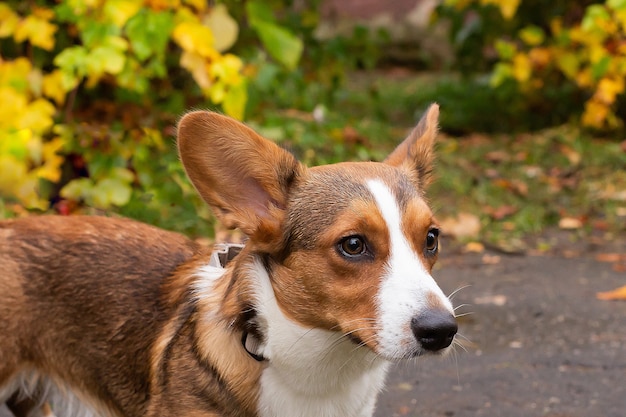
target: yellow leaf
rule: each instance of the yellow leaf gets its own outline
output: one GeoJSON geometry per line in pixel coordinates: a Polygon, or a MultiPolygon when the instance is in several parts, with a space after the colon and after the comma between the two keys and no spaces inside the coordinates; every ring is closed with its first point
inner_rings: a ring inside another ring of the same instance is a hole
{"type": "Polygon", "coordinates": [[[29,104],[20,118],[16,121],[16,125],[20,128],[26,128],[38,133],[42,133],[51,128],[54,124],[53,116],[56,110],[54,106],[48,101],[44,99],[37,99],[29,104]]]}
{"type": "Polygon", "coordinates": [[[59,155],[58,152],[63,148],[64,142],[62,138],[58,137],[43,144],[43,165],[36,170],[36,175],[40,178],[46,179],[54,183],[58,182],[61,177],[61,167],[64,161],[64,157],[59,155]]]}
{"type": "Polygon", "coordinates": [[[591,71],[589,68],[585,68],[585,69],[576,74],[575,78],[577,85],[584,88],[588,88],[592,86],[594,82],[591,71]]]}
{"type": "Polygon", "coordinates": [[[623,78],[611,79],[606,77],[601,79],[598,85],[594,98],[603,103],[609,105],[615,102],[617,95],[621,94],[624,90],[624,82],[623,78]]]}
{"type": "Polygon", "coordinates": [[[230,86],[228,93],[224,99],[222,106],[226,114],[239,120],[244,118],[245,109],[247,101],[247,84],[243,81],[238,84],[230,86]]]}
{"type": "Polygon", "coordinates": [[[184,51],[196,53],[206,58],[212,59],[219,55],[213,46],[213,36],[211,30],[207,27],[201,24],[193,22],[186,21],[178,24],[173,31],[172,36],[175,41],[184,51]]]}
{"type": "Polygon", "coordinates": [[[214,62],[211,66],[210,73],[213,78],[218,78],[229,84],[237,84],[241,78],[240,72],[243,66],[243,63],[239,57],[231,54],[226,54],[214,62]]]}
{"type": "Polygon", "coordinates": [[[3,173],[0,177],[0,194],[8,197],[12,197],[17,199],[28,208],[45,209],[49,206],[46,200],[41,199],[38,193],[38,179],[28,173],[26,165],[9,155],[0,155],[0,165],[3,169],[3,173]]]}
{"type": "Polygon", "coordinates": [[[4,62],[0,61],[0,86],[4,86],[11,88],[20,93],[26,92],[29,88],[28,76],[32,70],[32,65],[28,59],[21,57],[11,61],[6,61],[4,62]]]}
{"type": "Polygon", "coordinates": [[[55,40],[54,35],[58,27],[46,20],[34,15],[29,15],[21,21],[15,31],[14,36],[15,41],[19,43],[28,40],[33,45],[49,51],[54,48],[55,40]]]}
{"type": "Polygon", "coordinates": [[[532,68],[530,58],[525,54],[521,53],[517,53],[513,58],[513,75],[515,79],[519,82],[525,82],[529,80],[532,72],[532,68]]]}
{"type": "Polygon", "coordinates": [[[11,103],[11,106],[4,105],[0,105],[0,129],[7,130],[17,128],[16,121],[19,119],[26,109],[28,105],[27,97],[10,88],[2,87],[0,83],[0,103],[11,103]]]}
{"type": "Polygon", "coordinates": [[[593,127],[598,129],[603,127],[608,115],[610,110],[608,105],[597,101],[592,98],[585,103],[585,108],[584,112],[582,116],[582,124],[586,126],[593,127]]]}
{"type": "MultiPolygon", "coordinates": [[[[580,58],[577,54],[570,52],[564,52],[559,54],[556,61],[557,65],[562,72],[567,77],[571,79],[575,79],[581,74],[578,72],[580,65],[580,58]]],[[[585,82],[582,78],[580,82],[585,82]]]]}
{"type": "Polygon", "coordinates": [[[0,3],[0,38],[7,37],[12,35],[16,29],[19,23],[19,17],[8,5],[4,3],[0,3]]]}
{"type": "Polygon", "coordinates": [[[599,43],[593,43],[588,45],[589,61],[592,63],[596,63],[598,62],[608,55],[610,55],[603,45],[599,43]]]}
{"type": "Polygon", "coordinates": [[[226,6],[222,4],[216,4],[204,20],[204,24],[210,28],[211,32],[215,35],[214,40],[214,47],[217,51],[222,52],[231,48],[237,40],[239,29],[237,22],[229,15],[226,6]]]}
{"type": "Polygon", "coordinates": [[[64,82],[64,76],[63,72],[57,69],[43,77],[43,83],[42,87],[44,95],[54,100],[58,105],[62,105],[64,102],[68,91],[64,82]]]}
{"type": "Polygon", "coordinates": [[[501,0],[500,5],[500,10],[504,18],[508,20],[512,19],[516,12],[518,7],[521,0],[501,0]]]}
{"type": "Polygon", "coordinates": [[[134,0],[107,0],[104,6],[104,15],[118,27],[123,27],[128,20],[136,14],[138,13],[142,6],[142,2],[134,0]]]}

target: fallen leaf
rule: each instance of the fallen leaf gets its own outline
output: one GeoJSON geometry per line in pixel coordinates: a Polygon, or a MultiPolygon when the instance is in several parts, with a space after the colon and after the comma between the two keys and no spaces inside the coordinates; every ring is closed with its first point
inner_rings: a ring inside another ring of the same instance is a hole
{"type": "Polygon", "coordinates": [[[464,248],[464,252],[469,253],[480,253],[484,252],[485,248],[483,244],[479,242],[470,242],[466,244],[464,248]]]}
{"type": "Polygon", "coordinates": [[[407,406],[400,406],[398,409],[398,414],[401,415],[406,415],[410,412],[410,408],[407,406]]]}
{"type": "Polygon", "coordinates": [[[583,225],[582,221],[578,218],[568,217],[564,217],[559,220],[559,228],[566,230],[569,230],[580,229],[583,225]]]}
{"type": "Polygon", "coordinates": [[[508,152],[501,150],[497,150],[489,152],[488,152],[484,155],[485,159],[491,162],[495,163],[508,162],[511,158],[508,152]]]}
{"type": "Polygon", "coordinates": [[[595,256],[595,260],[601,262],[605,262],[614,263],[619,262],[624,259],[625,261],[626,259],[626,254],[614,253],[602,253],[595,256]]]}
{"type": "Polygon", "coordinates": [[[477,215],[461,212],[455,217],[449,217],[445,218],[440,221],[441,227],[444,234],[458,238],[469,238],[477,236],[481,229],[480,220],[477,215]]]}
{"type": "Polygon", "coordinates": [[[614,290],[605,292],[600,292],[596,294],[596,297],[600,300],[626,300],[626,285],[625,285],[614,290]]]}
{"type": "Polygon", "coordinates": [[[489,304],[498,306],[502,306],[506,304],[507,300],[507,298],[505,295],[501,295],[497,294],[498,295],[489,295],[475,298],[474,301],[475,304],[485,305],[489,305],[489,304]]]}
{"type": "Polygon", "coordinates": [[[495,220],[501,220],[514,214],[518,212],[518,207],[511,205],[503,205],[496,208],[487,206],[484,210],[489,216],[495,220]]]}
{"type": "Polygon", "coordinates": [[[571,165],[578,165],[581,161],[581,154],[569,146],[564,144],[560,146],[560,150],[563,155],[568,159],[571,165]]]}
{"type": "Polygon", "coordinates": [[[413,385],[407,382],[402,382],[404,383],[399,383],[397,386],[398,389],[402,391],[410,391],[414,389],[413,385]]]}
{"type": "Polygon", "coordinates": [[[482,263],[486,265],[492,265],[499,264],[501,260],[501,257],[497,255],[493,255],[485,254],[482,258],[482,263]]]}

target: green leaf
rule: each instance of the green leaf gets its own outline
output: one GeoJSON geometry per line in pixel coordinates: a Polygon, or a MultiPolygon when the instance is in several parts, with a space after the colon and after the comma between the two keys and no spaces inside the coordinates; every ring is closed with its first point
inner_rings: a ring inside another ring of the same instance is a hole
{"type": "Polygon", "coordinates": [[[124,206],[129,202],[132,194],[132,189],[130,185],[122,179],[116,178],[106,178],[97,182],[93,195],[94,199],[94,204],[104,208],[108,207],[112,204],[118,206],[124,206]]]}
{"type": "Polygon", "coordinates": [[[63,198],[69,199],[77,201],[84,200],[89,200],[94,186],[93,181],[89,178],[78,178],[71,181],[61,189],[60,194],[63,198]]]}
{"type": "Polygon", "coordinates": [[[603,77],[607,72],[609,68],[611,61],[611,56],[603,56],[599,61],[592,65],[591,70],[593,78],[597,80],[603,77]]]}
{"type": "Polygon", "coordinates": [[[86,49],[81,46],[75,46],[67,48],[57,55],[54,60],[54,64],[68,74],[76,74],[81,77],[87,74],[87,66],[88,54],[86,49]]]}
{"type": "Polygon", "coordinates": [[[499,62],[495,66],[489,82],[490,86],[494,87],[498,87],[508,79],[514,78],[513,77],[514,70],[512,64],[499,62]]]}
{"type": "Polygon", "coordinates": [[[169,40],[174,24],[173,16],[170,13],[149,11],[144,9],[128,21],[125,27],[126,33],[130,41],[131,46],[137,57],[142,61],[153,55],[159,56],[162,61],[165,54],[165,50],[169,40]]]}
{"type": "Polygon", "coordinates": [[[248,1],[246,4],[246,11],[249,22],[253,26],[260,22],[274,23],[275,20],[272,9],[265,3],[261,1],[248,1]]]}
{"type": "Polygon", "coordinates": [[[579,69],[580,65],[580,59],[578,55],[570,52],[566,52],[557,57],[557,64],[560,70],[570,79],[575,79],[578,74],[579,69]]]}
{"type": "Polygon", "coordinates": [[[526,27],[519,31],[519,36],[522,41],[526,44],[530,46],[535,46],[539,45],[543,42],[545,38],[545,34],[542,28],[537,26],[531,25],[526,27]]]}
{"type": "Polygon", "coordinates": [[[292,70],[296,68],[302,54],[303,48],[303,42],[289,31],[272,23],[264,22],[257,22],[254,26],[264,46],[272,57],[289,69],[292,70]]]}
{"type": "Polygon", "coordinates": [[[586,31],[601,30],[603,29],[598,25],[598,21],[606,20],[610,20],[610,15],[605,6],[597,4],[595,5],[591,5],[587,7],[585,14],[581,23],[581,28],[586,31]]]}
{"type": "Polygon", "coordinates": [[[499,55],[502,60],[511,60],[517,51],[516,45],[512,42],[505,41],[498,38],[495,43],[495,48],[499,55]]]}
{"type": "Polygon", "coordinates": [[[89,53],[88,57],[86,62],[89,74],[99,74],[105,72],[111,74],[118,74],[122,72],[126,59],[124,53],[114,48],[107,46],[100,46],[102,47],[97,47],[89,53]]]}
{"type": "Polygon", "coordinates": [[[286,67],[291,70],[295,69],[303,51],[303,41],[288,30],[274,23],[275,21],[272,10],[268,5],[260,1],[251,1],[246,4],[246,10],[250,24],[260,37],[261,41],[271,56],[286,67]]]}
{"type": "Polygon", "coordinates": [[[109,23],[101,23],[90,20],[82,26],[81,38],[86,48],[91,49],[99,45],[106,43],[107,38],[120,35],[120,29],[114,25],[109,23]]]}

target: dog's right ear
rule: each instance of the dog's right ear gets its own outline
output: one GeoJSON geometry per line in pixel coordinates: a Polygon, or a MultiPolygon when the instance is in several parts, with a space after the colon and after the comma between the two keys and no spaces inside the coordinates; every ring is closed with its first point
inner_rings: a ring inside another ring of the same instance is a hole
{"type": "Polygon", "coordinates": [[[201,196],[214,210],[219,219],[229,228],[239,228],[247,235],[260,243],[268,243],[278,238],[290,187],[305,168],[292,155],[272,142],[262,137],[244,124],[233,119],[216,113],[205,111],[195,111],[185,115],[178,124],[178,149],[186,173],[201,196]]]}

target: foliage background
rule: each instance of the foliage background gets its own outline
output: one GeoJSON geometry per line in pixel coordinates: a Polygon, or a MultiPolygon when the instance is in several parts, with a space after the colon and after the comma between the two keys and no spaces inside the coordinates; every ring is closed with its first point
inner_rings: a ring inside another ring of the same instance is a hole
{"type": "Polygon", "coordinates": [[[0,217],[18,216],[36,212],[119,214],[193,234],[212,234],[212,218],[187,181],[175,153],[175,127],[178,116],[190,108],[214,108],[250,123],[259,132],[291,149],[309,165],[348,159],[382,159],[432,100],[442,104],[442,136],[440,179],[435,188],[442,202],[441,216],[459,220],[458,203],[476,218],[486,240],[512,242],[511,236],[535,232],[568,219],[577,230],[624,229],[626,192],[624,135],[626,58],[626,0],[591,1],[443,0],[430,19],[435,23],[446,22],[455,55],[451,65],[443,68],[433,61],[397,71],[386,62],[384,51],[390,39],[384,33],[357,26],[352,34],[319,41],[315,32],[320,22],[319,1],[304,3],[286,0],[205,2],[201,0],[27,0],[0,2],[0,195],[0,217]]]}

